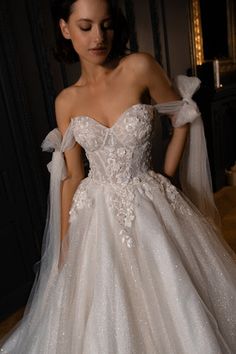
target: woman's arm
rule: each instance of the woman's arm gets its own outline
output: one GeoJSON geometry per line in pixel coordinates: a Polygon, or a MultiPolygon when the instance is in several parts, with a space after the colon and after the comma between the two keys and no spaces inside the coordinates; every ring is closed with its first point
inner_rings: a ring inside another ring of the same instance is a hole
{"type": "Polygon", "coordinates": [[[165,159],[163,169],[164,174],[168,177],[172,177],[174,176],[177,169],[182,156],[187,136],[189,128],[189,124],[187,124],[183,126],[178,128],[174,128],[172,136],[167,148],[165,156],[165,159]]]}
{"type": "MultiPolygon", "coordinates": [[[[167,103],[165,102],[180,100],[181,98],[175,90],[166,74],[159,64],[155,60],[152,56],[148,54],[144,54],[140,53],[137,58],[137,63],[136,67],[139,72],[139,76],[143,81],[144,85],[149,92],[152,98],[158,103],[167,103]]],[[[189,124],[187,124],[177,128],[173,128],[173,133],[170,141],[167,148],[163,169],[164,174],[171,177],[174,176],[179,164],[184,148],[189,128],[189,124]]]]}
{"type": "Polygon", "coordinates": [[[61,243],[64,239],[68,229],[69,221],[69,213],[71,206],[73,197],[76,190],[78,186],[81,181],[85,176],[84,168],[82,158],[81,152],[81,148],[77,143],[76,146],[69,150],[64,153],[68,174],[66,179],[62,182],[61,193],[61,243]]]}
{"type": "MultiPolygon", "coordinates": [[[[85,176],[85,174],[82,157],[82,149],[80,145],[76,143],[74,147],[64,152],[65,161],[67,169],[67,176],[65,180],[63,180],[61,187],[61,244],[62,246],[69,224],[69,211],[71,207],[73,196],[78,186],[81,181],[85,176]]],[[[70,122],[70,106],[70,100],[65,90],[56,98],[55,105],[56,117],[58,128],[63,136],[68,127],[70,122]]]]}

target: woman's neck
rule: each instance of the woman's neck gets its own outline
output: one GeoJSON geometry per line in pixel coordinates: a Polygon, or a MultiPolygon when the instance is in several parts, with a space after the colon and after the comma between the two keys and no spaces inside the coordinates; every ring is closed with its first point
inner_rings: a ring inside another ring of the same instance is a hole
{"type": "Polygon", "coordinates": [[[85,62],[81,61],[81,74],[79,82],[83,85],[90,84],[95,84],[102,81],[103,80],[115,69],[116,69],[119,63],[119,60],[113,60],[106,63],[100,65],[98,64],[92,64],[88,62],[85,62]]]}

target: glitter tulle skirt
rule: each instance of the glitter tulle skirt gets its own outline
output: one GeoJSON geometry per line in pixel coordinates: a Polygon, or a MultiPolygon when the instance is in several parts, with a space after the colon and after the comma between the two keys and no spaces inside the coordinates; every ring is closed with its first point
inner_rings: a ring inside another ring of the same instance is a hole
{"type": "Polygon", "coordinates": [[[109,204],[111,192],[109,185],[99,185],[86,177],[79,187],[77,193],[84,193],[84,185],[88,187],[84,205],[78,205],[75,194],[68,237],[68,248],[65,263],[61,270],[51,273],[43,292],[37,297],[37,290],[34,289],[34,302],[19,325],[5,342],[2,348],[2,353],[15,354],[185,354],[232,354],[236,352],[236,266],[230,251],[220,238],[215,229],[202,216],[184,196],[163,177],[153,174],[146,182],[134,185],[131,197],[135,197],[134,213],[129,213],[132,220],[132,232],[126,232],[114,216],[114,211],[109,204]]]}

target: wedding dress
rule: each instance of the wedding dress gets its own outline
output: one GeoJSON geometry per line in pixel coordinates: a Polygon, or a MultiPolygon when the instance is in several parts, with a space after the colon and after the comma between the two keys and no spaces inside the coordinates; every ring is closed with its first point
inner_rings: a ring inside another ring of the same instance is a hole
{"type": "Polygon", "coordinates": [[[208,165],[200,115],[195,103],[190,99],[198,84],[197,79],[180,76],[178,85],[184,100],[156,106],[138,103],[128,108],[110,128],[87,116],[73,117],[62,140],[58,128],[50,132],[43,144],[43,148],[54,150],[52,162],[49,167],[51,174],[50,201],[40,272],[33,288],[23,320],[4,343],[0,352],[11,354],[229,354],[236,353],[236,265],[233,253],[222,239],[213,220],[215,212],[212,197],[209,191],[210,183],[207,179],[208,165]],[[173,125],[178,126],[191,121],[190,137],[198,136],[202,145],[192,145],[192,140],[187,143],[181,168],[183,187],[188,196],[171,184],[168,179],[150,169],[150,153],[154,119],[156,111],[172,114],[173,125]],[[84,148],[90,164],[89,175],[81,181],[74,195],[70,213],[70,224],[68,234],[68,246],[63,267],[58,269],[60,222],[60,182],[67,175],[62,151],[72,148],[76,141],[84,148]]]}

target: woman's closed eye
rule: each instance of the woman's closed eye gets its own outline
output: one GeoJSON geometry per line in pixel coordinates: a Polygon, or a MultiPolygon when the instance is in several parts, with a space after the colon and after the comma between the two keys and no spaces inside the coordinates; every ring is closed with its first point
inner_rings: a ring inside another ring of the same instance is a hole
{"type": "Polygon", "coordinates": [[[90,31],[91,30],[91,26],[87,27],[80,27],[82,26],[78,27],[81,29],[79,30],[86,31],[90,31]]]}
{"type": "MultiPolygon", "coordinates": [[[[113,25],[111,21],[107,22],[105,22],[101,24],[101,30],[105,31],[107,30],[111,30],[113,29],[113,25]]],[[[89,31],[93,28],[92,27],[91,25],[87,26],[80,26],[82,25],[79,26],[80,30],[85,31],[89,31]]]]}

